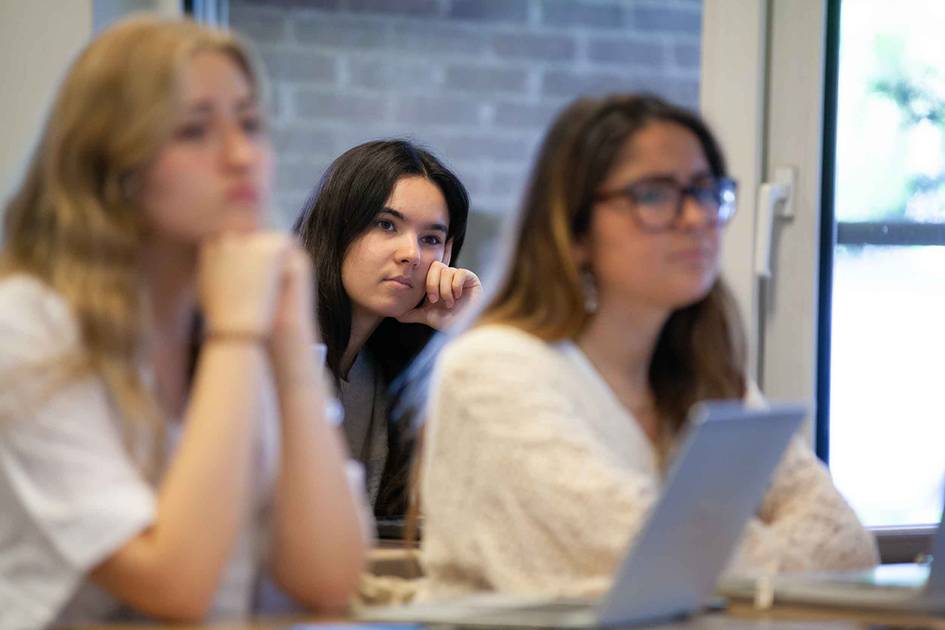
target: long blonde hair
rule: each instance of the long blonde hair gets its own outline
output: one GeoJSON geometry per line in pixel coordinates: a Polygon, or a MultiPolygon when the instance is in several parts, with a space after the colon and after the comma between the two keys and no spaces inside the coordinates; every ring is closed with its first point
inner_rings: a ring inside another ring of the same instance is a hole
{"type": "MultiPolygon", "coordinates": [[[[198,51],[218,51],[232,58],[243,70],[257,95],[261,90],[261,74],[252,52],[232,35],[187,21],[136,17],[109,28],[86,47],[74,61],[58,91],[44,129],[21,184],[5,209],[2,274],[28,273],[56,291],[70,307],[82,339],[82,355],[75,363],[100,374],[118,411],[129,447],[145,432],[163,434],[163,419],[153,394],[142,381],[140,367],[147,326],[140,279],[142,245],[147,241],[147,230],[141,209],[134,200],[140,174],[170,137],[180,103],[179,84],[182,71],[198,51]]],[[[153,476],[161,456],[158,438],[152,453],[136,454],[143,469],[153,476]]]]}

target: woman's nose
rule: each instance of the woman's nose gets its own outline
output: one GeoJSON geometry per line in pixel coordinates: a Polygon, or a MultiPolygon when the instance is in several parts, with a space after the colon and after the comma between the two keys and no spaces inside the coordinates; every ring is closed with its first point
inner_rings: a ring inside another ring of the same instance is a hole
{"type": "Polygon", "coordinates": [[[698,199],[691,195],[685,195],[681,201],[682,208],[677,221],[677,227],[684,230],[701,229],[710,226],[713,222],[713,218],[711,210],[703,206],[698,199]]]}
{"type": "Polygon", "coordinates": [[[228,129],[224,132],[223,145],[224,158],[227,164],[234,167],[245,168],[252,166],[256,161],[258,157],[257,145],[252,138],[248,137],[242,128],[236,127],[228,129]]]}
{"type": "Polygon", "coordinates": [[[401,239],[396,255],[399,262],[405,264],[412,264],[414,265],[419,263],[420,255],[419,244],[416,236],[409,234],[405,234],[401,239]]]}

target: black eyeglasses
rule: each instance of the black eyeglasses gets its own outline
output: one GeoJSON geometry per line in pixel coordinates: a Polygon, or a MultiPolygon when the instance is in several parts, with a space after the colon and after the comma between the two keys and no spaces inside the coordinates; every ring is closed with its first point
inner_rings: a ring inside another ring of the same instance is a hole
{"type": "Polygon", "coordinates": [[[595,196],[595,201],[607,201],[617,197],[623,197],[629,200],[633,216],[640,228],[652,232],[664,231],[673,228],[682,214],[684,198],[689,196],[704,210],[708,226],[723,226],[734,216],[737,183],[729,177],[711,178],[686,186],[681,185],[671,178],[657,177],[645,179],[631,183],[618,190],[603,192],[595,196]]]}

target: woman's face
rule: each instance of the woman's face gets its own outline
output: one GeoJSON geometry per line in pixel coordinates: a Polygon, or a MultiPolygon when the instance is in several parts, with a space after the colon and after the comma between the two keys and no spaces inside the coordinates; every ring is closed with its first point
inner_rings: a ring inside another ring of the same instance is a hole
{"type": "MultiPolygon", "coordinates": [[[[649,307],[671,311],[697,301],[706,295],[717,278],[719,262],[720,228],[709,213],[690,196],[683,196],[681,211],[669,228],[661,231],[646,230],[632,213],[643,213],[646,209],[626,195],[618,195],[595,204],[588,234],[577,244],[578,263],[589,265],[596,279],[600,306],[609,303],[649,307]]],[[[695,134],[679,124],[661,121],[651,123],[627,139],[598,192],[625,190],[628,185],[653,181],[670,181],[682,187],[711,183],[713,176],[701,145],[695,134]]],[[[640,197],[645,202],[655,197],[640,197]]]]}
{"type": "Polygon", "coordinates": [[[342,283],[355,311],[381,317],[397,317],[416,307],[424,295],[427,272],[434,261],[445,262],[449,252],[446,240],[449,226],[448,206],[442,193],[436,185],[421,176],[406,176],[397,181],[388,200],[367,229],[350,244],[342,264],[342,283]]]}
{"type": "Polygon", "coordinates": [[[272,172],[271,146],[264,130],[258,104],[244,72],[231,57],[221,52],[211,51],[196,54],[181,76],[181,103],[170,138],[143,172],[139,200],[156,237],[173,243],[194,244],[225,231],[250,231],[261,227],[270,191],[272,172]]]}

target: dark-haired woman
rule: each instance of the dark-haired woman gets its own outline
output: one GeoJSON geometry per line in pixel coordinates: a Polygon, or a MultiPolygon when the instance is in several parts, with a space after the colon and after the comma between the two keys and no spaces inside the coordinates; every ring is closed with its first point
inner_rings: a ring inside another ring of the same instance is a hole
{"type": "Polygon", "coordinates": [[[336,382],[345,415],[344,428],[351,453],[365,465],[368,492],[378,517],[397,517],[405,514],[407,477],[412,448],[405,421],[392,418],[390,385],[425,345],[435,331],[443,328],[482,291],[480,281],[471,271],[453,267],[463,244],[469,207],[467,192],[457,177],[429,152],[403,140],[372,141],[350,149],[333,162],[304,209],[295,228],[313,259],[318,287],[318,318],[327,349],[326,362],[336,382]]]}
{"type": "MultiPolygon", "coordinates": [[[[721,230],[734,211],[735,183],[727,177],[720,149],[706,127],[695,115],[650,97],[617,96],[577,101],[561,114],[544,141],[528,188],[506,278],[465,332],[442,351],[433,384],[421,475],[424,518],[423,562],[429,579],[425,597],[440,598],[484,590],[564,596],[601,594],[660,490],[663,475],[691,404],[706,398],[750,398],[741,352],[741,334],[718,270],[721,230]]],[[[866,567],[876,563],[876,546],[801,437],[790,448],[759,511],[748,528],[733,567],[769,571],[866,567]]]]}

